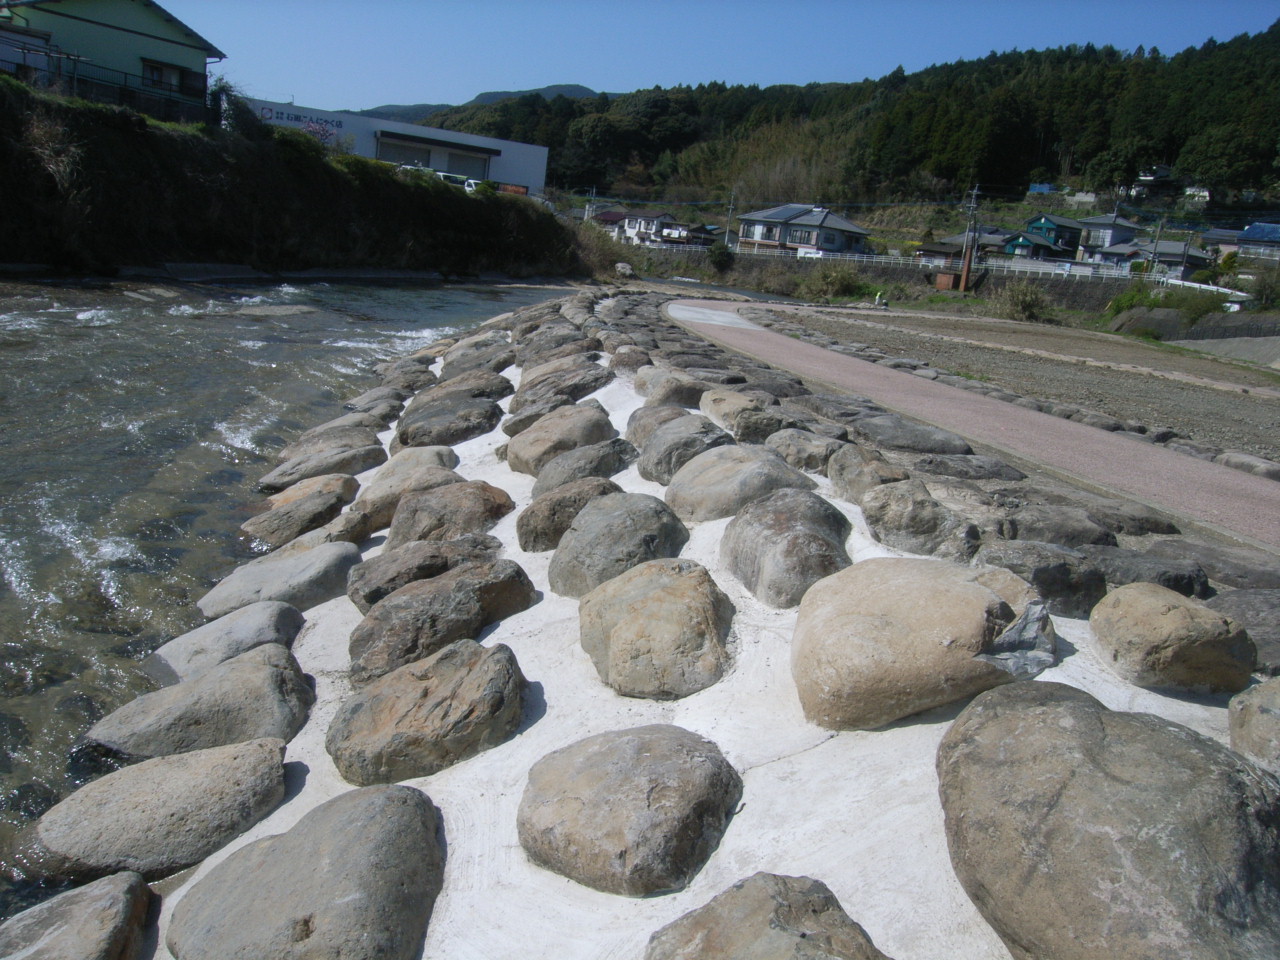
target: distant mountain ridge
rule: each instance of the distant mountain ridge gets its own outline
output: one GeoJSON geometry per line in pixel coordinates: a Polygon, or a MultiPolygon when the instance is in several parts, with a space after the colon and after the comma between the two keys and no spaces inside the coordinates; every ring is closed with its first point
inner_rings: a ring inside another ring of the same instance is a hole
{"type": "MultiPolygon", "coordinates": [[[[493,91],[481,93],[462,106],[483,106],[532,94],[540,95],[549,101],[559,95],[572,99],[597,97],[597,92],[579,84],[555,84],[532,90],[518,91],[493,91]]],[[[425,104],[389,104],[363,110],[342,110],[338,112],[400,122],[419,123],[435,113],[459,106],[454,104],[425,104]]]]}

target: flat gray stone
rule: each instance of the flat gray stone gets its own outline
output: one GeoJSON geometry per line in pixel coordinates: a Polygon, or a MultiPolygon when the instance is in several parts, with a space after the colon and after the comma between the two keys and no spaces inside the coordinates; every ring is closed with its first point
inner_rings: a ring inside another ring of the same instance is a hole
{"type": "Polygon", "coordinates": [[[107,876],[81,887],[57,895],[8,919],[0,928],[0,956],[17,960],[130,960],[141,955],[145,926],[153,894],[138,873],[126,871],[107,876]]]}
{"type": "Polygon", "coordinates": [[[296,607],[279,601],[261,601],[247,605],[167,642],[142,662],[142,670],[155,681],[165,685],[194,677],[201,672],[258,646],[275,643],[290,647],[306,620],[296,607]]]}
{"type": "Polygon", "coordinates": [[[234,852],[191,887],[174,908],[165,943],[175,960],[415,960],[419,957],[434,904],[442,885],[444,855],[439,837],[441,818],[429,798],[416,789],[392,785],[348,791],[312,809],[285,833],[263,839],[234,852]]]}
{"type": "Polygon", "coordinates": [[[333,542],[318,545],[310,549],[293,552],[288,551],[269,554],[238,567],[196,602],[202,613],[211,618],[220,617],[244,606],[262,601],[281,601],[303,610],[344,593],[348,571],[361,559],[360,551],[353,543],[333,542]]]}
{"type": "Polygon", "coordinates": [[[16,838],[12,862],[30,879],[84,881],[124,870],[134,870],[148,880],[158,879],[199,862],[271,812],[284,797],[283,741],[265,739],[156,758],[113,772],[80,788],[23,829],[16,838]]]}
{"type": "Polygon", "coordinates": [[[340,492],[328,491],[314,493],[254,516],[241,525],[241,530],[248,535],[273,547],[279,547],[310,531],[325,525],[337,516],[348,501],[340,492]]]}
{"type": "Polygon", "coordinates": [[[355,475],[385,463],[388,457],[386,450],[379,443],[356,448],[320,453],[289,460],[262,477],[257,484],[257,489],[269,494],[278,492],[302,480],[328,474],[342,474],[355,475]]]}

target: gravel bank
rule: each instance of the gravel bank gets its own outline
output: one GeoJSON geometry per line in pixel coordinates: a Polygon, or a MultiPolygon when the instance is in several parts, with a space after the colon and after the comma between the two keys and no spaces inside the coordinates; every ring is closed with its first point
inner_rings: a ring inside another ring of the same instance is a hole
{"type": "Polygon", "coordinates": [[[898,313],[862,313],[846,309],[760,307],[760,315],[798,323],[843,343],[866,343],[892,356],[909,357],[944,371],[985,381],[1022,396],[1077,405],[1125,421],[1136,421],[1151,427],[1168,427],[1200,443],[1241,451],[1274,460],[1280,459],[1280,374],[1265,368],[1102,333],[993,319],[898,313]]]}

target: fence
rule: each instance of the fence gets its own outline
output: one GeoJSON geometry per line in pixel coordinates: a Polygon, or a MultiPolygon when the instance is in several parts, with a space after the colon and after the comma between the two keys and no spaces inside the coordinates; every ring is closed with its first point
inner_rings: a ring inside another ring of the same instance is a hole
{"type": "Polygon", "coordinates": [[[196,90],[193,83],[189,90],[172,84],[156,83],[143,77],[85,63],[73,63],[69,69],[56,69],[0,59],[0,70],[14,75],[27,84],[62,94],[96,102],[123,106],[163,121],[182,123],[204,123],[217,121],[216,112],[206,105],[204,88],[196,90]]]}

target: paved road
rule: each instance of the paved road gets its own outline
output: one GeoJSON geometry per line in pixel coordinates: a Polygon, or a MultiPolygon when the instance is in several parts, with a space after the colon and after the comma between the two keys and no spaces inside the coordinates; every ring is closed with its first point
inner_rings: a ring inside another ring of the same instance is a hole
{"type": "Polygon", "coordinates": [[[1280,483],[1074,422],[1016,406],[821,348],[762,328],[738,316],[736,303],[689,300],[668,302],[665,309],[669,318],[717,344],[792,372],[812,383],[867,397],[895,412],[953,431],[1012,460],[1031,465],[1099,492],[1124,497],[1161,509],[1187,525],[1255,547],[1280,553],[1280,483]]]}

